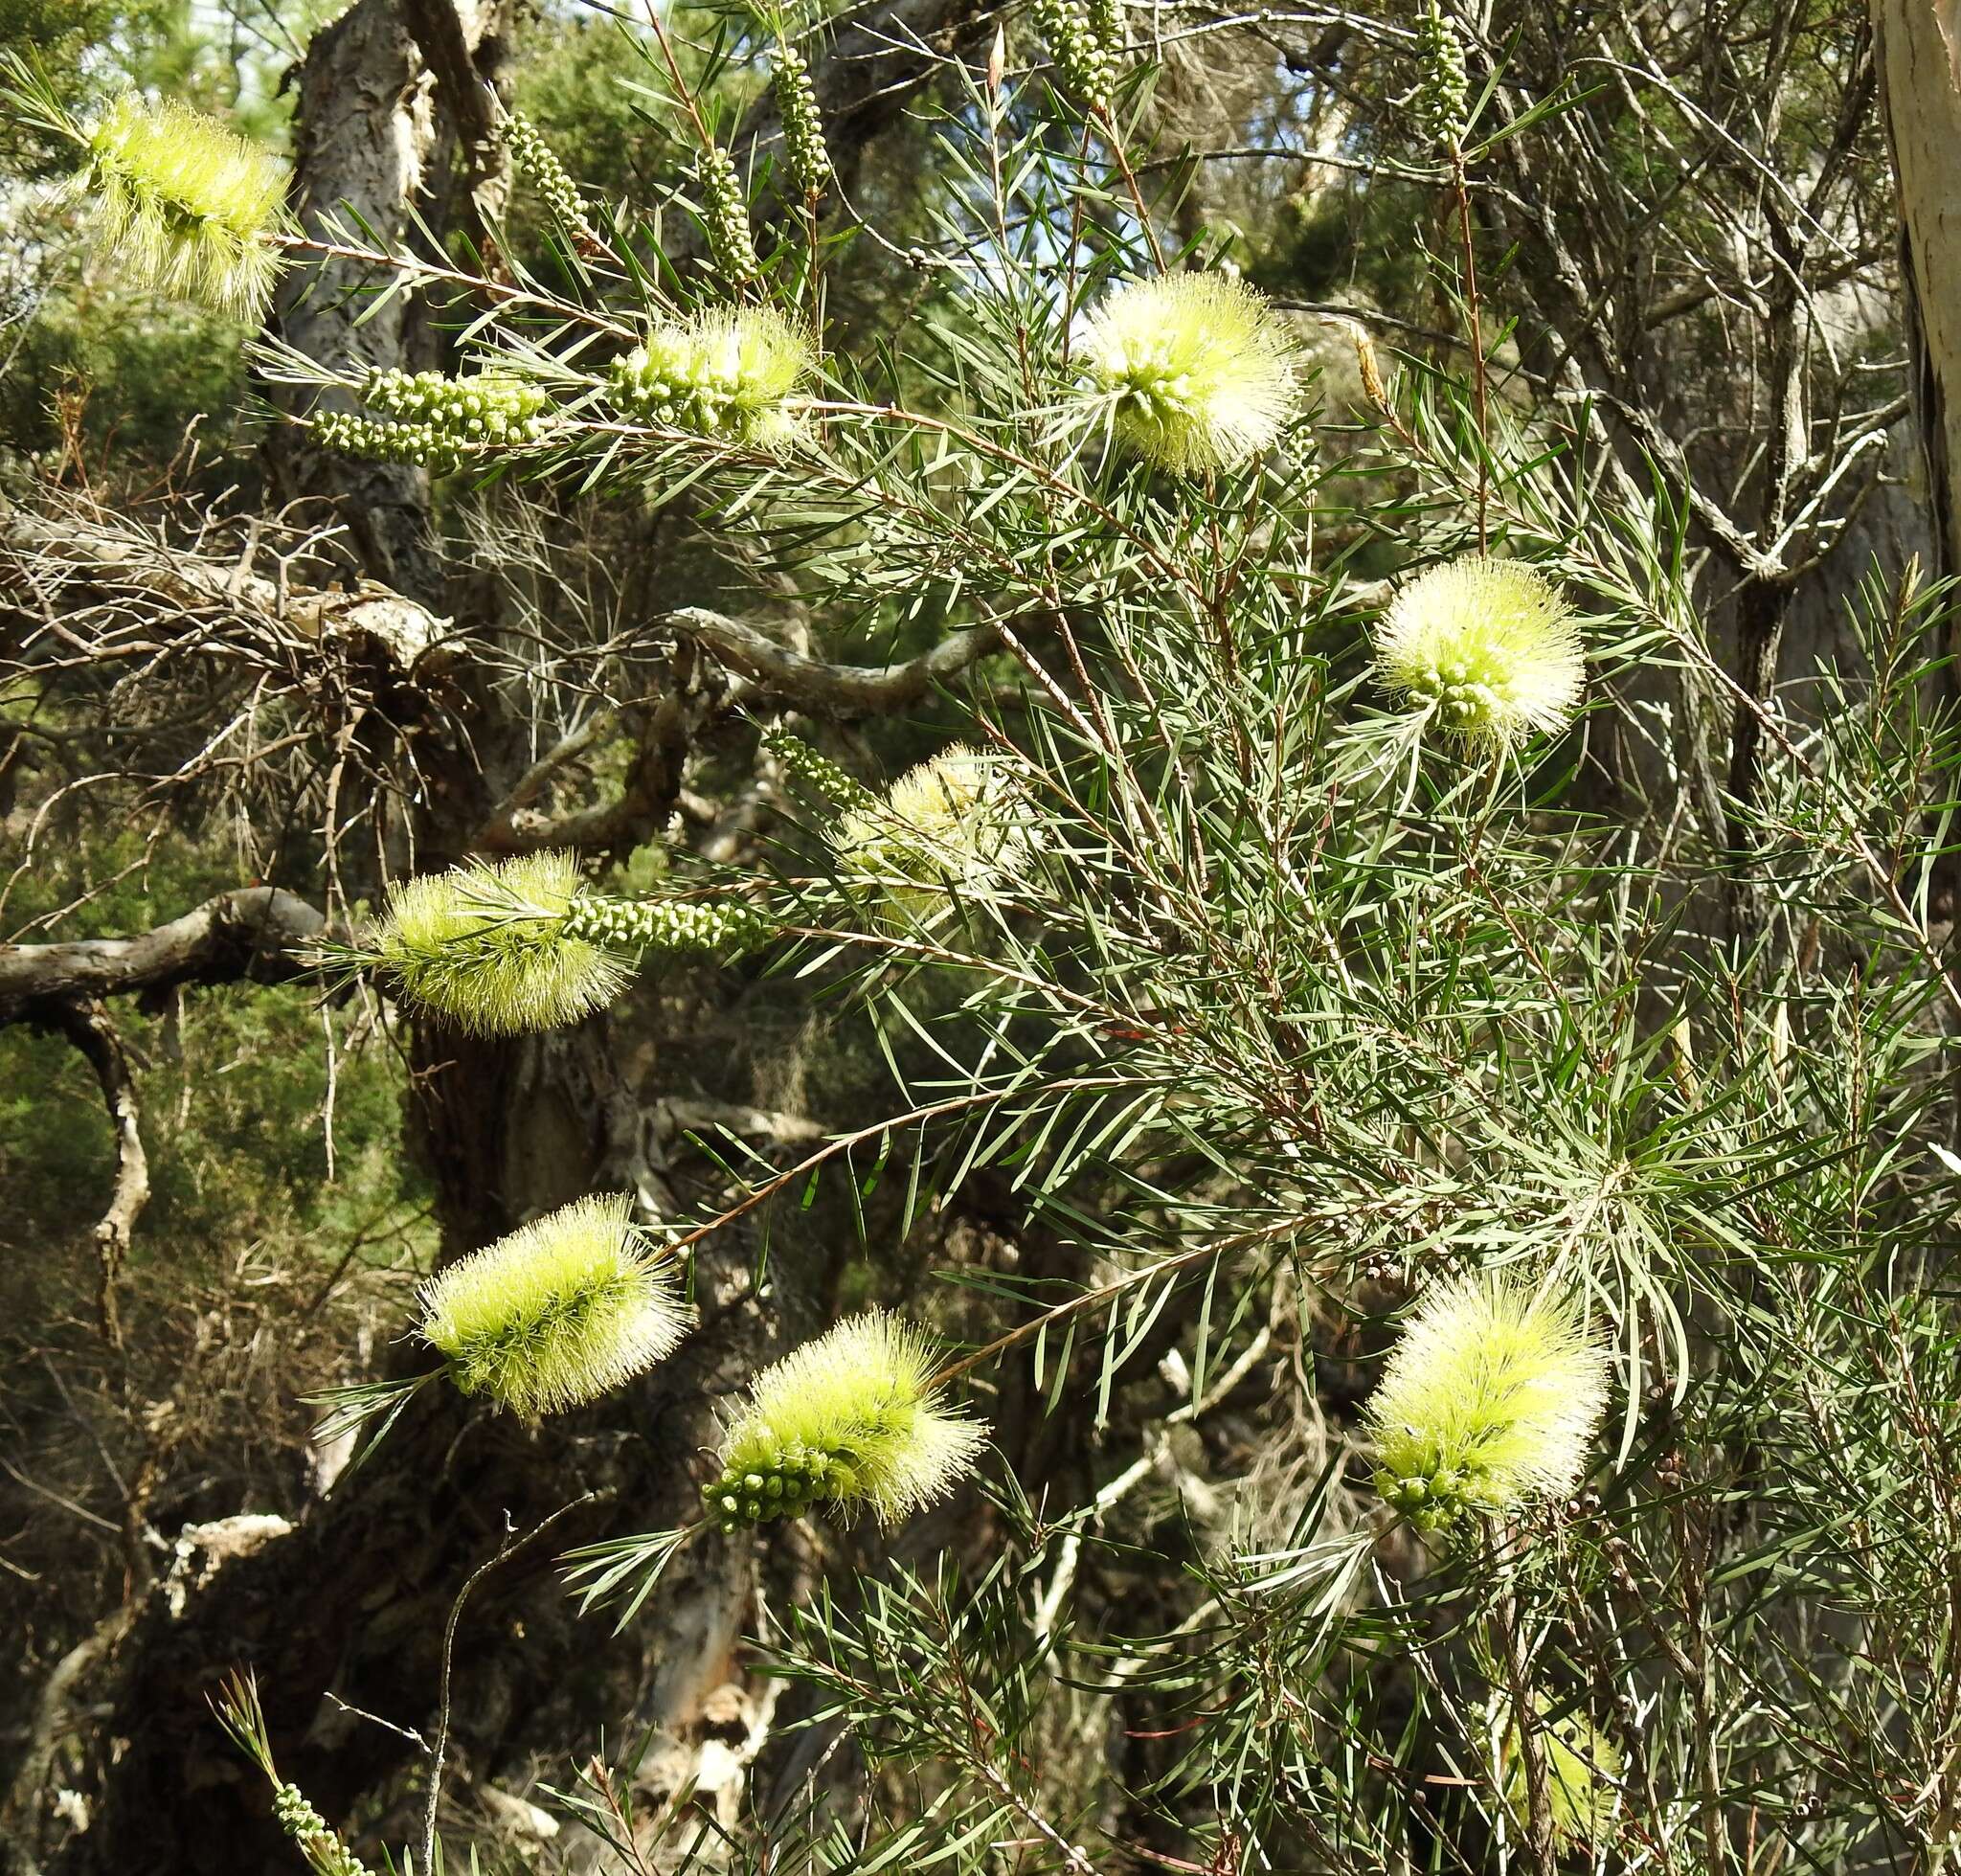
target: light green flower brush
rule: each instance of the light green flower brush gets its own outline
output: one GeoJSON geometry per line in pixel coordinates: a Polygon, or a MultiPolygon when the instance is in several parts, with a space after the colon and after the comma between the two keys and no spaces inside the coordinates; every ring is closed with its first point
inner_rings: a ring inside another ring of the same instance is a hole
{"type": "Polygon", "coordinates": [[[402,1002],[481,1034],[511,1034],[573,1024],[613,1001],[628,983],[642,952],[673,953],[751,944],[769,934],[770,922],[745,900],[618,899],[589,890],[573,854],[542,852],[496,862],[483,861],[396,884],[382,915],[358,945],[325,950],[322,962],[344,975],[372,968],[402,1002]]]}
{"type": "Polygon", "coordinates": [[[987,1435],[984,1428],[945,1406],[934,1382],[935,1346],[927,1333],[885,1311],[873,1310],[845,1321],[767,1369],[753,1382],[748,1401],[723,1439],[718,1475],[704,1490],[709,1515],[727,1532],[799,1514],[819,1501],[846,1513],[863,1504],[886,1526],[946,1496],[972,1468],[987,1435]]]}
{"type": "Polygon", "coordinates": [[[1120,440],[1152,463],[1180,474],[1236,467],[1274,442],[1293,413],[1298,395],[1298,359],[1292,336],[1279,315],[1257,290],[1232,276],[1211,272],[1183,272],[1119,285],[1085,322],[1080,348],[1085,392],[1107,411],[1109,424],[1120,440]]]}
{"type": "Polygon", "coordinates": [[[1386,689],[1408,707],[1428,712],[1443,731],[1474,748],[1500,752],[1534,733],[1550,734],[1566,726],[1578,705],[1585,682],[1584,649],[1578,621],[1554,584],[1528,565],[1473,554],[1428,569],[1398,587],[1375,633],[1375,673],[1386,689]]]}
{"type": "MultiPolygon", "coordinates": [[[[1554,1840],[1563,1848],[1596,1844],[1610,1833],[1619,1800],[1617,1788],[1624,1774],[1624,1756],[1612,1740],[1583,1714],[1576,1712],[1548,1723],[1543,1717],[1535,1734],[1545,1770],[1546,1805],[1554,1840]]],[[[1528,1810],[1527,1778],[1516,1725],[1506,1729],[1501,1747],[1502,1791],[1509,1809],[1522,1826],[1528,1810]]],[[[1542,1715],[1547,1703],[1538,1702],[1542,1715]]]]}
{"type": "Polygon", "coordinates": [[[579,1198],[450,1265],[421,1285],[417,1332],[444,1360],[444,1367],[420,1375],[333,1390],[309,1398],[329,1410],[315,1433],[324,1443],[385,1414],[375,1444],[413,1396],[442,1373],[465,1395],[484,1397],[528,1420],[585,1405],[670,1354],[693,1320],[680,1291],[677,1266],[635,1224],[630,1194],[579,1198]]]}
{"type": "Polygon", "coordinates": [[[963,745],[955,745],[899,777],[883,799],[859,794],[838,817],[827,835],[846,892],[883,926],[898,932],[929,925],[950,914],[958,897],[973,896],[1013,874],[1024,838],[1014,824],[1011,795],[993,760],[963,745]]]}
{"type": "Polygon", "coordinates": [[[282,261],[278,248],[269,239],[281,227],[286,184],[285,165],[210,118],[172,102],[152,102],[132,92],[113,101],[94,123],[83,126],[64,118],[61,124],[87,151],[83,186],[93,205],[96,238],[135,283],[168,295],[195,301],[237,317],[254,317],[262,308],[282,261]]]}
{"type": "Polygon", "coordinates": [[[732,1536],[776,1520],[795,1517],[820,1503],[844,1518],[866,1507],[887,1527],[947,1496],[974,1468],[988,1431],[945,1402],[934,1341],[926,1332],[880,1309],[844,1321],[757,1375],[723,1440],[714,1476],[703,1489],[704,1517],[681,1527],[607,1539],[567,1553],[569,1580],[580,1588],[582,1608],[618,1601],[621,1629],[631,1620],[677,1556],[708,1532],[732,1536]]]}
{"type": "Polygon", "coordinates": [[[807,336],[774,307],[716,307],[687,319],[659,322],[647,333],[644,342],[613,366],[610,395],[615,405],[635,421],[680,429],[709,440],[778,450],[797,441],[800,428],[788,401],[816,367],[807,336]]]}
{"type": "Polygon", "coordinates": [[[1501,1275],[1469,1277],[1438,1284],[1427,1293],[1393,1350],[1364,1413],[1378,1492],[1421,1529],[1441,1528],[1465,1514],[1499,1515],[1546,1498],[1567,1496],[1582,1476],[1607,1400],[1608,1359],[1567,1302],[1501,1275]]]}

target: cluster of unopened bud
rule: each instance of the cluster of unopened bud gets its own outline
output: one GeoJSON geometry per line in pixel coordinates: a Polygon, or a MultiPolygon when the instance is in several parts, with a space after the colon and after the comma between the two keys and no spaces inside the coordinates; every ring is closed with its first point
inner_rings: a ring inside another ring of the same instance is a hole
{"type": "Polygon", "coordinates": [[[541,389],[507,375],[486,373],[455,379],[434,372],[411,373],[393,369],[372,373],[362,388],[363,402],[382,415],[403,420],[426,422],[470,444],[533,441],[542,431],[547,398],[541,389]]]}
{"type": "Polygon", "coordinates": [[[1101,46],[1114,58],[1120,56],[1125,41],[1124,0],[1085,0],[1091,28],[1101,46]]]}
{"type": "Polygon", "coordinates": [[[431,425],[390,422],[337,411],[315,418],[310,426],[313,437],[323,448],[372,461],[389,462],[440,469],[453,468],[462,458],[454,446],[431,425]]]}
{"type": "Polygon", "coordinates": [[[1439,1455],[1427,1473],[1420,1475],[1379,1474],[1375,1481],[1382,1498],[1419,1529],[1429,1531],[1439,1530],[1453,1523],[1469,1503],[1471,1479],[1464,1471],[1446,1465],[1439,1455]]]}
{"type": "Polygon", "coordinates": [[[546,430],[548,400],[541,390],[507,376],[487,373],[454,379],[436,373],[411,373],[391,370],[372,373],[362,388],[362,398],[380,418],[339,412],[324,414],[313,420],[313,434],[323,446],[368,459],[403,463],[438,469],[452,468],[483,449],[523,447],[537,442],[546,430]]]}
{"type": "Polygon", "coordinates": [[[833,182],[834,172],[823,138],[818,102],[806,60],[793,48],[784,44],[778,50],[772,75],[772,84],[782,124],[785,160],[807,198],[822,196],[833,182]]]}
{"type": "Polygon", "coordinates": [[[761,270],[748,216],[746,194],[731,156],[717,145],[710,144],[704,150],[698,165],[698,177],[703,198],[703,215],[713,257],[719,269],[732,283],[740,283],[755,279],[761,270]]]}
{"type": "Polygon", "coordinates": [[[323,1876],[372,1876],[366,1865],[346,1845],[297,1786],[284,1782],[275,1789],[274,1811],[276,1821],[323,1876]]]}
{"type": "Polygon", "coordinates": [[[745,1470],[727,1467],[703,1489],[708,1513],[725,1533],[732,1533],[774,1520],[800,1516],[815,1500],[848,1496],[854,1482],[850,1467],[837,1456],[801,1446],[785,1448],[767,1461],[758,1461],[745,1470]]]}
{"type": "Polygon", "coordinates": [[[800,737],[785,733],[776,733],[766,737],[763,745],[792,778],[844,808],[863,808],[875,805],[876,797],[837,764],[823,755],[800,737]]]}
{"type": "Polygon", "coordinates": [[[645,949],[670,951],[710,949],[725,944],[747,944],[769,936],[770,921],[754,907],[738,899],[696,902],[663,899],[628,900],[589,893],[576,897],[565,915],[561,930],[565,938],[619,950],[645,949]]]}
{"type": "Polygon", "coordinates": [[[1085,13],[1072,0],[1034,0],[1034,15],[1064,80],[1080,102],[1093,111],[1107,114],[1114,102],[1116,70],[1115,58],[1093,15],[1085,13]]]}
{"type": "Polygon", "coordinates": [[[1425,131],[1448,147],[1455,149],[1464,135],[1469,86],[1464,50],[1453,22],[1445,17],[1436,0],[1431,0],[1418,24],[1418,55],[1421,70],[1412,104],[1425,131]]]}
{"type": "Polygon", "coordinates": [[[503,134],[516,170],[532,186],[555,218],[568,227],[576,227],[585,220],[581,194],[560,160],[534,124],[526,116],[514,113],[504,122],[503,134]]]}

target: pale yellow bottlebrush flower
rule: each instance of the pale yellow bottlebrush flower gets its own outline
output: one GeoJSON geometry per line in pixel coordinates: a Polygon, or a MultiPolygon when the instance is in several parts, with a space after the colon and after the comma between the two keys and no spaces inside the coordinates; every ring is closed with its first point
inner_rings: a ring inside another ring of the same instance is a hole
{"type": "Polygon", "coordinates": [[[1554,584],[1529,566],[1477,554],[1430,568],[1398,587],[1375,632],[1375,668],[1378,680],[1397,699],[1432,712],[1443,730],[1470,744],[1493,751],[1508,747],[1534,732],[1552,733],[1564,727],[1576,710],[1585,683],[1584,646],[1578,620],[1554,584]]]}
{"type": "Polygon", "coordinates": [[[1565,1300],[1536,1291],[1514,1277],[1473,1276],[1436,1284],[1426,1294],[1389,1356],[1382,1378],[1364,1412],[1378,1492],[1421,1528],[1439,1528],[1465,1513],[1496,1516],[1545,1498],[1567,1496],[1583,1476],[1607,1399],[1608,1357],[1565,1300]]]}
{"type": "MultiPolygon", "coordinates": [[[[1619,1800],[1617,1787],[1624,1773],[1624,1755],[1612,1740],[1584,1715],[1576,1712],[1550,1723],[1543,1722],[1535,1734],[1545,1769],[1546,1805],[1555,1842],[1562,1847],[1599,1843],[1611,1830],[1619,1800]]],[[[1527,1778],[1516,1726],[1507,1729],[1502,1745],[1503,1796],[1515,1819],[1523,1826],[1528,1815],[1527,1778]]]]}
{"type": "Polygon", "coordinates": [[[1160,467],[1185,473],[1237,466],[1274,442],[1293,414],[1298,395],[1298,362],[1293,338],[1281,318],[1258,291],[1232,276],[1210,272],[1185,272],[1119,285],[1085,322],[1081,349],[1086,390],[1109,405],[1111,428],[1136,452],[1160,467]]]}
{"type": "Polygon", "coordinates": [[[102,243],[141,284],[238,316],[255,316],[262,307],[280,265],[280,256],[265,238],[280,223],[286,186],[285,165],[208,117],[174,102],[153,103],[133,93],[118,98],[84,134],[88,157],[87,181],[102,243]]]}
{"type": "Polygon", "coordinates": [[[447,1361],[454,1383],[466,1394],[485,1394],[528,1419],[585,1403],[642,1371],[672,1351],[689,1324],[690,1313],[680,1297],[673,1261],[661,1255],[634,1226],[629,1195],[583,1197],[446,1268],[422,1286],[420,1333],[447,1361]]]}
{"type": "Polygon", "coordinates": [[[1014,872],[1025,838],[1014,818],[1012,794],[996,760],[964,745],[954,745],[901,776],[883,798],[858,802],[839,816],[829,839],[847,891],[884,924],[897,931],[930,924],[953,910],[957,897],[980,893],[1014,872]]]}
{"type": "Polygon", "coordinates": [[[703,1493],[710,1517],[729,1531],[800,1513],[819,1501],[845,1513],[863,1503],[887,1526],[946,1496],[973,1468],[987,1431],[946,1404],[932,1383],[936,1349],[929,1334],[885,1311],[873,1310],[840,1322],[828,1332],[763,1371],[723,1441],[717,1474],[703,1493]]]}

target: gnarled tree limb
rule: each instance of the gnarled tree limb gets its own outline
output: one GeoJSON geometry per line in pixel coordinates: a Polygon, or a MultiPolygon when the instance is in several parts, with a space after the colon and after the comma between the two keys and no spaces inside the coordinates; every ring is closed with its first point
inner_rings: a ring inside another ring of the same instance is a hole
{"type": "Polygon", "coordinates": [[[176,919],[133,937],[0,947],[0,1023],[31,1019],[65,1024],[64,1008],[108,995],[156,992],[185,983],[224,982],[246,978],[265,983],[300,976],[306,966],[294,953],[323,933],[326,920],[310,904],[282,889],[260,887],[222,893],[176,919]]]}
{"type": "Polygon", "coordinates": [[[825,663],[790,648],[751,623],[703,608],[687,607],[668,614],[663,623],[698,641],[725,664],[750,679],[765,694],[804,711],[837,715],[872,714],[909,707],[1000,645],[999,629],[990,622],[956,632],[914,659],[875,667],[825,663]]]}
{"type": "Polygon", "coordinates": [[[104,1342],[120,1354],[124,1342],[116,1287],[132,1240],[134,1225],[149,1195],[147,1155],[143,1146],[134,1081],[124,1047],[101,1001],[94,998],[60,1006],[54,1020],[95,1071],[116,1138],[116,1170],[110,1202],[95,1232],[100,1262],[99,1316],[104,1342]]]}

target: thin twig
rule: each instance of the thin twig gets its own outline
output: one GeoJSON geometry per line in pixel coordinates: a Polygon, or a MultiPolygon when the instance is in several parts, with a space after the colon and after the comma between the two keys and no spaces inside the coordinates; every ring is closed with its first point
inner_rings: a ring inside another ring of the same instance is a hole
{"type": "Polygon", "coordinates": [[[438,1727],[431,1760],[422,1833],[422,1867],[425,1872],[433,1870],[438,1809],[449,1733],[454,1642],[463,1607],[474,1589],[487,1575],[574,1512],[593,1503],[614,1496],[609,1489],[595,1489],[564,1504],[523,1534],[509,1534],[502,1547],[464,1581],[451,1608],[445,1628],[441,1657],[438,1727]]]}

